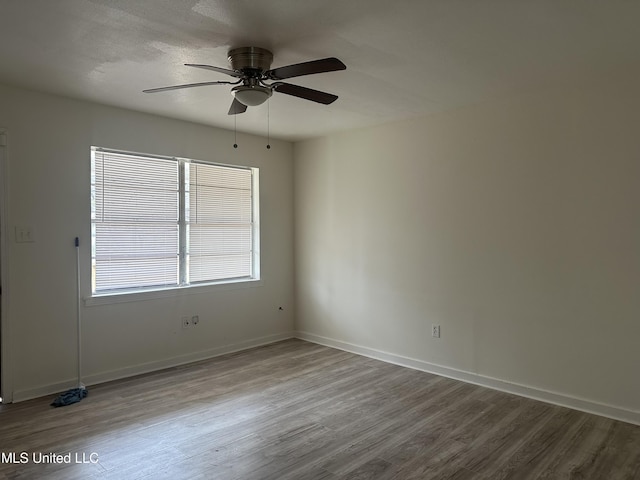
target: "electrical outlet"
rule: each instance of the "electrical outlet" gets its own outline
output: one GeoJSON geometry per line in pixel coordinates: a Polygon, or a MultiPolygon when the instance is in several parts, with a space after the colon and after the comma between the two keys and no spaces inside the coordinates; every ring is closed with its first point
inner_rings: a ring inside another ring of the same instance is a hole
{"type": "Polygon", "coordinates": [[[191,324],[194,326],[199,324],[199,316],[197,315],[195,315],[191,317],[191,324]]]}
{"type": "Polygon", "coordinates": [[[432,337],[436,338],[440,338],[440,325],[433,324],[432,327],[432,337]]]}
{"type": "Polygon", "coordinates": [[[192,323],[192,322],[191,318],[187,316],[183,316],[182,318],[181,316],[181,324],[183,329],[186,329],[190,327],[192,323]]]}

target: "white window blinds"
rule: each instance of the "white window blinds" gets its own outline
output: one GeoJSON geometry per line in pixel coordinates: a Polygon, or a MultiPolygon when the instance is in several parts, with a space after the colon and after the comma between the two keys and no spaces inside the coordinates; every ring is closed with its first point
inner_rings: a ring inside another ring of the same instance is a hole
{"type": "Polygon", "coordinates": [[[189,167],[189,260],[188,265],[190,282],[198,282],[252,276],[252,226],[253,222],[252,207],[252,171],[245,169],[234,169],[214,165],[191,163],[189,167]]]}
{"type": "Polygon", "coordinates": [[[169,288],[197,283],[256,278],[257,228],[254,193],[257,189],[257,169],[197,163],[182,159],[156,157],[92,148],[92,293],[99,294],[145,289],[169,288]]]}

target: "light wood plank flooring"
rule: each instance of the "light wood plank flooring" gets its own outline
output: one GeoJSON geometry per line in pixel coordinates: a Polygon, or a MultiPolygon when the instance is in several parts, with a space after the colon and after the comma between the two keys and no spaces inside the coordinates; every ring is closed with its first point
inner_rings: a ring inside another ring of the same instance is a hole
{"type": "Polygon", "coordinates": [[[389,364],[298,340],[290,340],[186,366],[89,388],[89,396],[78,404],[56,409],[49,407],[51,397],[0,407],[0,451],[4,456],[0,465],[0,479],[219,479],[258,480],[453,479],[460,480],[537,479],[640,480],[640,427],[531,400],[389,364]],[[71,463],[34,463],[34,454],[71,454],[71,463]],[[8,452],[26,453],[28,464],[9,463],[8,452]]]}

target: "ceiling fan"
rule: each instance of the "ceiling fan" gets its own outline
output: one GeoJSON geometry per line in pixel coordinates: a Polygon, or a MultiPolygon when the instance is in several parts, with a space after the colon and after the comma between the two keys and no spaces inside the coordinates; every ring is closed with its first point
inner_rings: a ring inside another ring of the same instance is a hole
{"type": "Polygon", "coordinates": [[[230,90],[234,96],[228,115],[244,113],[248,106],[256,106],[262,104],[271,96],[274,91],[327,105],[335,101],[339,97],[329,93],[283,82],[280,80],[301,76],[347,69],[345,64],[338,59],[333,57],[311,61],[270,69],[273,55],[269,50],[257,47],[241,47],[232,49],[228,53],[228,59],[231,69],[199,64],[184,64],[186,66],[210,70],[228,75],[237,78],[237,81],[215,81],[195,83],[148,89],[142,92],[147,93],[154,93],[186,88],[211,85],[237,85],[230,90]]]}

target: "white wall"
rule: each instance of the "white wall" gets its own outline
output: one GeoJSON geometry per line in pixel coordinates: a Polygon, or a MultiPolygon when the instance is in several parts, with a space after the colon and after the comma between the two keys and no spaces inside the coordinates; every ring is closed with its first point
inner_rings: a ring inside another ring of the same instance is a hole
{"type": "Polygon", "coordinates": [[[460,377],[631,419],[640,422],[640,147],[640,98],[635,91],[620,91],[614,86],[595,90],[551,92],[489,103],[429,117],[302,142],[294,146],[294,176],[296,267],[296,322],[302,337],[432,370],[442,366],[444,371],[460,377]],[[431,338],[431,324],[441,324],[442,338],[431,338]]]}
{"type": "Polygon", "coordinates": [[[262,283],[257,287],[232,289],[206,288],[197,294],[182,293],[159,299],[116,304],[83,307],[84,375],[89,383],[205,357],[229,350],[290,336],[293,330],[293,278],[292,145],[286,142],[271,141],[272,148],[267,151],[265,138],[238,134],[238,150],[233,149],[233,132],[24,90],[0,85],[0,125],[8,130],[8,175],[9,183],[7,221],[10,233],[15,226],[33,226],[36,241],[32,243],[9,242],[9,311],[2,314],[9,327],[9,364],[3,367],[12,380],[14,401],[64,389],[72,385],[75,374],[76,310],[74,237],[81,238],[83,296],[89,294],[90,172],[90,147],[94,145],[119,149],[260,167],[262,283]],[[179,327],[180,315],[200,315],[200,324],[186,332],[179,327]]]}
{"type": "Polygon", "coordinates": [[[37,241],[25,245],[8,241],[9,311],[2,314],[10,334],[9,371],[15,400],[63,390],[72,384],[75,373],[75,235],[82,237],[83,294],[89,290],[89,149],[90,145],[258,166],[261,170],[262,284],[254,288],[209,291],[138,302],[83,307],[85,358],[84,370],[89,383],[170,365],[291,335],[294,325],[294,277],[296,329],[309,338],[369,352],[389,353],[392,360],[464,372],[481,381],[491,378],[586,401],[589,406],[610,406],[630,418],[640,419],[639,351],[640,325],[640,164],[637,134],[640,129],[640,101],[634,92],[614,88],[542,94],[486,104],[421,119],[345,133],[297,144],[274,141],[268,151],[262,138],[239,134],[240,149],[234,151],[232,132],[23,90],[0,85],[0,127],[7,128],[9,185],[6,226],[33,226],[37,241]],[[180,315],[200,314],[199,331],[178,329],[180,315]],[[432,323],[442,325],[442,339],[430,338],[432,323]]]}

